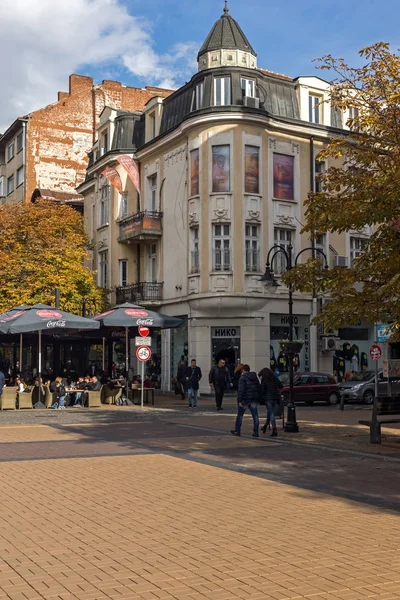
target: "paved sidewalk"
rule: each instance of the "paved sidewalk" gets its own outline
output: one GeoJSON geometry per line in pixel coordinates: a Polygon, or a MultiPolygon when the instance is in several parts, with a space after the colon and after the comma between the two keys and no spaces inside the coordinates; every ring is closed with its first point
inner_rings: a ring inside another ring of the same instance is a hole
{"type": "MultiPolygon", "coordinates": [[[[243,437],[239,439],[199,425],[203,416],[193,417],[184,425],[176,412],[125,410],[103,411],[74,424],[64,410],[51,425],[12,425],[0,427],[1,526],[0,531],[0,599],[25,600],[228,600],[237,598],[255,600],[363,600],[367,599],[400,600],[400,517],[395,508],[400,509],[400,465],[381,457],[365,457],[322,450],[311,445],[297,446],[243,437]]],[[[228,417],[205,417],[220,424],[228,417]]]]}

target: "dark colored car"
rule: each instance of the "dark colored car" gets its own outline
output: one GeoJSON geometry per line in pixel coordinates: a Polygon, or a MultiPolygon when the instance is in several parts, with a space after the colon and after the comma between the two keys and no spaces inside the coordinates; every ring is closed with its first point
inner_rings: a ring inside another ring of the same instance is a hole
{"type": "MultiPolygon", "coordinates": [[[[312,405],[315,402],[324,402],[330,405],[336,405],[339,401],[340,396],[338,386],[333,376],[322,373],[296,373],[294,380],[294,397],[296,403],[303,402],[308,405],[312,405]]],[[[289,385],[287,382],[282,389],[282,396],[286,405],[289,398],[289,385]]]]}

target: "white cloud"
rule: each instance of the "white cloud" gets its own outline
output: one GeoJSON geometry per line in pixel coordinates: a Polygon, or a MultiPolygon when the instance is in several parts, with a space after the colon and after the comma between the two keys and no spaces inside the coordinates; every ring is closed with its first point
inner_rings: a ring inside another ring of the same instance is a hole
{"type": "Polygon", "coordinates": [[[64,2],[57,0],[1,0],[0,5],[0,21],[1,25],[0,54],[3,58],[0,67],[1,92],[0,97],[0,132],[4,131],[14,119],[42,106],[55,101],[57,91],[67,89],[68,75],[77,71],[82,72],[80,65],[87,64],[94,66],[112,63],[126,68],[134,75],[142,80],[142,84],[175,87],[179,85],[196,70],[195,55],[197,43],[176,44],[168,54],[158,54],[155,50],[150,28],[146,21],[130,14],[121,0],[71,0],[64,2]]]}

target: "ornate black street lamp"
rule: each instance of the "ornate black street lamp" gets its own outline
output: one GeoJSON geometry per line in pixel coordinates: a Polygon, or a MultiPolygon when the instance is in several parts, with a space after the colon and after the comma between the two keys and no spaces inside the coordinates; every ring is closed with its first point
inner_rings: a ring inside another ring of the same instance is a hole
{"type": "MultiPolygon", "coordinates": [[[[323,251],[314,247],[306,248],[300,251],[296,256],[293,264],[293,247],[290,243],[287,248],[279,245],[275,245],[270,249],[268,253],[265,272],[259,281],[263,282],[275,292],[279,284],[274,275],[273,266],[278,255],[283,255],[286,262],[286,268],[285,272],[289,272],[294,266],[297,266],[299,257],[304,253],[308,251],[312,251],[314,258],[316,253],[320,254],[324,260],[324,267],[329,268],[327,257],[323,251]]],[[[289,323],[289,342],[286,346],[286,352],[288,357],[289,369],[289,399],[287,407],[287,418],[284,428],[285,432],[296,433],[299,429],[296,418],[296,413],[293,384],[294,380],[293,359],[295,352],[295,342],[293,339],[293,290],[292,285],[290,282],[288,287],[289,323]]]]}

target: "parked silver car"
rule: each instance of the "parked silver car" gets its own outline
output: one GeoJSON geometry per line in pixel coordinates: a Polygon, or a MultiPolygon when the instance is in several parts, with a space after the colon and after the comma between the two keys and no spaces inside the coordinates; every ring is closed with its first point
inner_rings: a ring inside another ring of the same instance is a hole
{"type": "MultiPolygon", "coordinates": [[[[367,404],[371,404],[374,402],[375,392],[375,371],[363,371],[363,372],[355,374],[352,378],[347,381],[339,383],[339,392],[342,398],[344,398],[345,402],[361,402],[367,404]]],[[[382,379],[383,375],[381,371],[378,378],[382,379]]]]}

